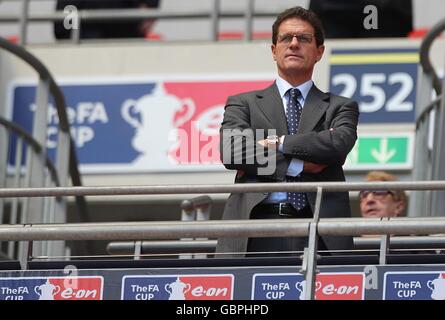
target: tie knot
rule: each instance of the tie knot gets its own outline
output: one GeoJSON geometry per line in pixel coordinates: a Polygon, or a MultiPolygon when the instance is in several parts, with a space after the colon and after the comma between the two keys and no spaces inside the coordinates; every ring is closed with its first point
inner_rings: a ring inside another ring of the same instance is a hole
{"type": "Polygon", "coordinates": [[[300,97],[301,95],[301,93],[299,89],[297,88],[292,88],[290,89],[289,90],[289,96],[294,99],[300,97]]]}

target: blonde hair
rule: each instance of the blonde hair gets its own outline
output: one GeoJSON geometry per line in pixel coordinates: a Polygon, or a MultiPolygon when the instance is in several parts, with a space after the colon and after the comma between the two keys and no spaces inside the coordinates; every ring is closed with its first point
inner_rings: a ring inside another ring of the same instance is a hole
{"type": "MultiPolygon", "coordinates": [[[[382,171],[370,171],[365,178],[365,181],[398,181],[398,179],[392,174],[382,171]]],[[[404,190],[391,190],[392,193],[393,191],[394,196],[394,200],[403,202],[402,203],[406,209],[407,202],[407,198],[406,194],[404,190]]]]}

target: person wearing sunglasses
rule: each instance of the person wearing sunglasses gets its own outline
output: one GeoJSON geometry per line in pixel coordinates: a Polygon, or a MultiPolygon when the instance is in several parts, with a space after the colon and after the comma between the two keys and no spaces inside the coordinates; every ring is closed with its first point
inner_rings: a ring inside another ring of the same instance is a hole
{"type": "MultiPolygon", "coordinates": [[[[362,190],[359,194],[361,216],[366,218],[371,217],[395,217],[403,215],[406,208],[407,199],[404,190],[362,190]]],[[[397,179],[394,175],[381,171],[371,171],[365,178],[366,181],[397,181],[397,179]]]]}

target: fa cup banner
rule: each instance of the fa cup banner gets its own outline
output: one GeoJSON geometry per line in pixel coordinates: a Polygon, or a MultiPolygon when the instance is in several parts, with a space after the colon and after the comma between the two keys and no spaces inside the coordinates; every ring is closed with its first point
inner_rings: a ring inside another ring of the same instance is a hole
{"type": "MultiPolygon", "coordinates": [[[[273,83],[273,76],[251,76],[191,78],[178,77],[171,79],[125,79],[113,82],[108,79],[65,81],[58,81],[66,99],[68,119],[71,127],[71,134],[76,145],[81,171],[85,173],[177,172],[186,171],[220,171],[224,169],[220,162],[219,147],[219,129],[223,118],[224,106],[228,96],[254,90],[262,89],[273,83]]],[[[36,84],[22,81],[14,84],[10,92],[11,119],[31,133],[33,117],[36,109],[35,101],[36,84]]],[[[48,115],[47,146],[50,157],[54,157],[57,142],[58,122],[57,111],[52,99],[49,100],[48,115]]],[[[9,162],[13,163],[14,149],[9,162]]]]}

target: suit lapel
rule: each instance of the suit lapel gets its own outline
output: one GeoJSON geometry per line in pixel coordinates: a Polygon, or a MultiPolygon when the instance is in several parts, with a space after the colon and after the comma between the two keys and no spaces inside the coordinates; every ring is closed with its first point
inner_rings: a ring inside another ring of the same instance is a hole
{"type": "Polygon", "coordinates": [[[282,100],[279,93],[278,89],[275,83],[261,92],[257,93],[257,99],[259,108],[264,114],[271,124],[273,128],[277,130],[277,135],[284,135],[288,134],[287,123],[286,117],[284,111],[282,100]]]}
{"type": "Polygon", "coordinates": [[[302,133],[309,132],[313,130],[320,119],[326,111],[328,104],[327,100],[329,96],[321,91],[314,85],[313,85],[308,94],[306,98],[298,130],[298,133],[302,133]]]}

